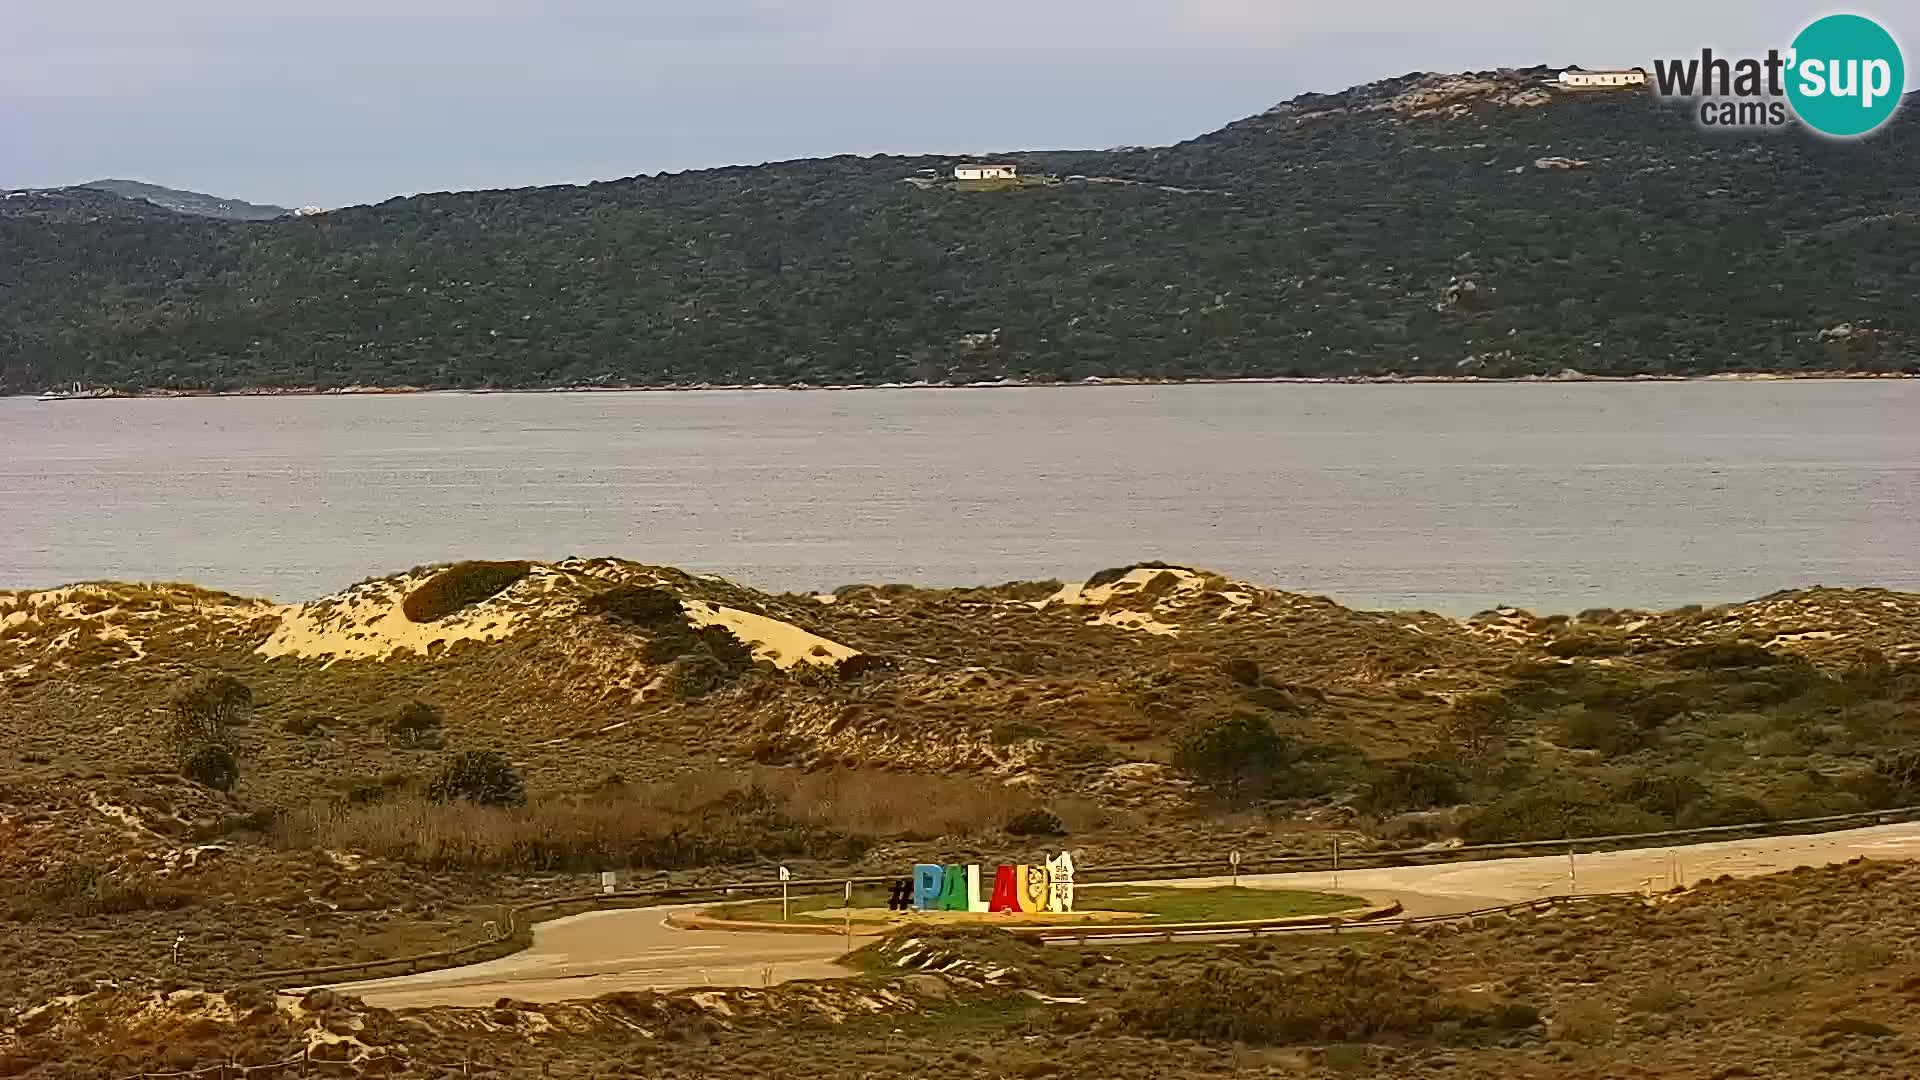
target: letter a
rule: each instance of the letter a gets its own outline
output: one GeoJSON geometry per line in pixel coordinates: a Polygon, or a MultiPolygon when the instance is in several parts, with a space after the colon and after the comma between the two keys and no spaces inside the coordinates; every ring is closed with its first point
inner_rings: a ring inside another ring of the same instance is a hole
{"type": "Polygon", "coordinates": [[[1020,910],[1018,900],[1019,887],[1016,867],[1002,864],[997,867],[994,880],[994,886],[989,908],[990,912],[1016,912],[1020,910]]]}

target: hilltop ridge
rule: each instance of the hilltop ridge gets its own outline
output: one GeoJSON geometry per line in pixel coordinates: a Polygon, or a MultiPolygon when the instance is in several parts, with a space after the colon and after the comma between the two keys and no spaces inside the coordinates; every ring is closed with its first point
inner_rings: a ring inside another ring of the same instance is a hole
{"type": "Polygon", "coordinates": [[[938,156],[834,157],[543,188],[422,195],[310,217],[238,224],[186,217],[51,213],[24,200],[0,200],[0,244],[19,255],[0,271],[0,392],[34,392],[74,384],[131,391],[269,388],[785,385],[1079,381],[1092,378],[1689,376],[1731,372],[1920,372],[1912,294],[1920,251],[1920,114],[1905,109],[1872,138],[1841,145],[1800,132],[1708,134],[1643,90],[1567,91],[1537,67],[1454,74],[1412,74],[1292,100],[1173,146],[1005,154],[1028,175],[1060,181],[998,189],[927,183],[961,159],[938,156]]]}

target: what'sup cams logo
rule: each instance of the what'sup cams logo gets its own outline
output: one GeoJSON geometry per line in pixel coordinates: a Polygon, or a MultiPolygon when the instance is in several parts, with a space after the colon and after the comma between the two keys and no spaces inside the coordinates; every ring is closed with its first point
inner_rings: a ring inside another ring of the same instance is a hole
{"type": "Polygon", "coordinates": [[[1695,102],[1697,123],[1706,128],[1775,129],[1796,119],[1814,131],[1837,139],[1868,135],[1886,123],[1900,105],[1906,76],[1901,50],[1891,34],[1877,22],[1859,15],[1836,14],[1817,19],[1799,32],[1786,52],[1771,48],[1764,58],[1729,59],[1704,48],[1698,58],[1655,60],[1655,89],[1660,98],[1695,102]]]}

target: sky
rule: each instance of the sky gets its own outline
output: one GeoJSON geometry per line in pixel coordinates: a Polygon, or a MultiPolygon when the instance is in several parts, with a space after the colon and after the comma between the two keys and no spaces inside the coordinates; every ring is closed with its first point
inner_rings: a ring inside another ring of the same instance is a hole
{"type": "MultiPolygon", "coordinates": [[[[318,0],[0,0],[0,189],[123,177],[279,205],[335,207],[428,191],[571,183],[693,168],[849,153],[966,153],[1167,144],[1210,131],[1290,97],[1407,73],[1534,65],[1630,66],[1702,48],[1745,56],[1784,46],[1806,21],[1835,9],[1793,0],[1112,0],[318,0]]],[[[1846,9],[1878,18],[1904,43],[1911,86],[1920,74],[1920,19],[1892,0],[1846,9]]]]}

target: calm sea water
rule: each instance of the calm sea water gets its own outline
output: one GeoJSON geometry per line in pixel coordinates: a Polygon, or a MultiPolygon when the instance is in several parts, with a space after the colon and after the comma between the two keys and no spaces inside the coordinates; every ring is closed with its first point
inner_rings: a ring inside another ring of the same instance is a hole
{"type": "Polygon", "coordinates": [[[867,580],[954,584],[1085,575],[1102,567],[1159,557],[1366,606],[1421,607],[1461,614],[1508,602],[1544,611],[1733,600],[1812,583],[1920,589],[1920,382],[1809,383],[1103,387],[1099,388],[329,397],[52,402],[0,398],[0,587],[43,586],[88,579],[178,579],[286,599],[314,597],[374,574],[450,558],[610,554],[723,574],[763,588],[801,590],[867,580]]]}

